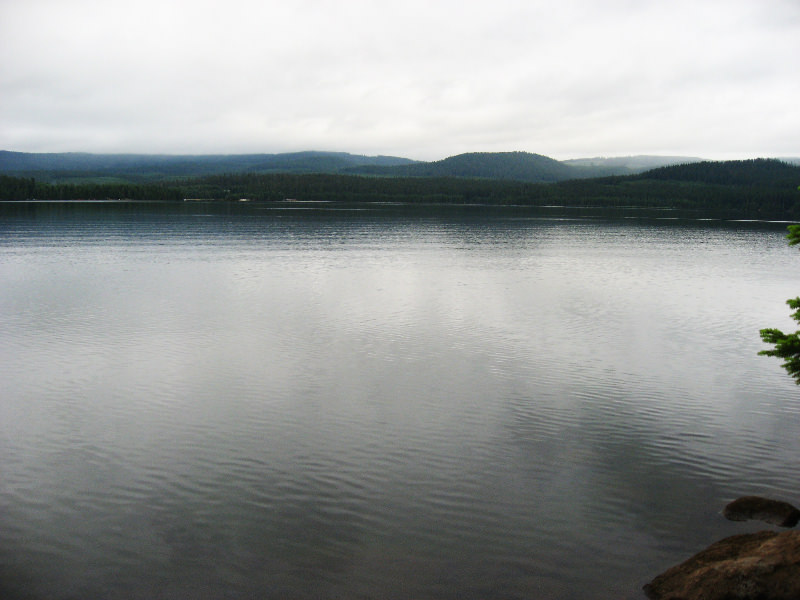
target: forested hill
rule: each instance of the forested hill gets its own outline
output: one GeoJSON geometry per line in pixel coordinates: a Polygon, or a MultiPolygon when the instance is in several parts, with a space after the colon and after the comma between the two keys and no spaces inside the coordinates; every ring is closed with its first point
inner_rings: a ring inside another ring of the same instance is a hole
{"type": "MultiPolygon", "coordinates": [[[[560,161],[542,155],[525,152],[478,152],[461,154],[433,162],[424,162],[392,156],[367,156],[338,152],[322,152],[314,151],[273,154],[212,155],[160,155],[65,153],[43,154],[0,151],[0,175],[34,178],[41,182],[61,184],[108,183],[155,183],[172,180],[221,174],[282,173],[308,174],[313,173],[361,175],[392,177],[459,177],[542,183],[615,175],[626,175],[640,172],[648,168],[670,164],[684,160],[678,157],[641,156],[560,161]]],[[[684,162],[695,160],[687,157],[684,162]]]]}
{"type": "Polygon", "coordinates": [[[781,160],[760,158],[758,159],[715,162],[709,161],[661,167],[636,175],[637,179],[661,180],[723,185],[757,186],[774,187],[796,187],[800,182],[800,166],[790,164],[781,160]]]}
{"type": "Polygon", "coordinates": [[[573,167],[545,156],[523,152],[479,153],[462,154],[433,162],[420,162],[405,158],[382,156],[373,157],[333,152],[306,152],[274,154],[228,155],[162,155],[66,153],[54,154],[37,154],[0,151],[0,174],[34,178],[51,183],[66,183],[113,178],[118,182],[151,182],[180,177],[195,177],[219,174],[258,173],[328,173],[374,175],[396,177],[460,177],[539,182],[553,182],[567,179],[608,173],[604,171],[573,167]]]}
{"type": "Polygon", "coordinates": [[[103,154],[79,153],[29,153],[0,151],[0,174],[37,178],[44,181],[62,183],[77,180],[112,178],[122,181],[139,182],[227,173],[332,173],[363,165],[388,166],[411,164],[412,160],[398,157],[357,155],[341,152],[321,152],[313,151],[273,154],[197,155],[103,154]]]}
{"type": "Polygon", "coordinates": [[[361,166],[348,169],[347,172],[352,173],[402,177],[462,177],[547,183],[566,180],[582,176],[582,172],[554,159],[542,155],[524,152],[498,152],[494,153],[476,152],[457,155],[439,161],[418,163],[395,166],[361,166]]]}
{"type": "Polygon", "coordinates": [[[558,183],[558,196],[566,201],[577,199],[582,202],[594,202],[600,206],[657,206],[668,208],[723,211],[740,218],[800,219],[800,167],[775,159],[754,159],[750,160],[693,163],[658,168],[637,175],[608,177],[588,180],[572,180],[558,183]]]}

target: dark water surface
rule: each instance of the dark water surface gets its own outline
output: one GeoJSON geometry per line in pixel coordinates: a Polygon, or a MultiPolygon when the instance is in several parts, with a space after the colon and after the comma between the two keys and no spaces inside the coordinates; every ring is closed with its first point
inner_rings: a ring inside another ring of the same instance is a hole
{"type": "Polygon", "coordinates": [[[642,583],[722,536],[762,528],[723,520],[719,512],[726,502],[744,494],[762,494],[800,503],[800,392],[774,359],[757,356],[763,326],[793,327],[784,300],[800,294],[800,254],[785,244],[785,225],[657,219],[633,212],[613,220],[579,211],[462,208],[417,210],[401,207],[337,210],[325,205],[218,207],[200,204],[175,208],[33,206],[0,210],[0,597],[41,599],[285,598],[638,599],[642,583]]]}

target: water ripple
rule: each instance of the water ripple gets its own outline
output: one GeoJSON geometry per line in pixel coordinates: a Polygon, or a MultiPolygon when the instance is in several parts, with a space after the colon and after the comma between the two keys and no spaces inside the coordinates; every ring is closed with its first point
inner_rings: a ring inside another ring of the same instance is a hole
{"type": "Polygon", "coordinates": [[[5,386],[0,411],[0,558],[12,590],[40,597],[166,598],[171,597],[356,597],[417,598],[636,597],[642,578],[709,540],[733,532],[717,513],[724,500],[746,493],[792,494],[787,468],[799,451],[792,383],[758,357],[757,329],[785,317],[783,300],[797,284],[786,276],[793,265],[780,231],[718,224],[686,229],[661,224],[515,218],[496,223],[446,216],[387,219],[361,213],[355,221],[314,209],[301,217],[284,210],[221,216],[174,215],[17,223],[0,241],[0,376],[5,386]]]}

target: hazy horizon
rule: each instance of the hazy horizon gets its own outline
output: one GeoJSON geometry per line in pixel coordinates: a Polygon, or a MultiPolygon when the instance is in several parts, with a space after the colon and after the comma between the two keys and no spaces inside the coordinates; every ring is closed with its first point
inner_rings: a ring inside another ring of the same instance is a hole
{"type": "MultiPolygon", "coordinates": [[[[103,156],[147,156],[186,157],[256,155],[273,155],[309,153],[316,154],[346,154],[371,157],[387,157],[408,159],[420,162],[432,162],[444,160],[462,154],[473,154],[484,153],[480,151],[466,151],[462,153],[424,160],[409,156],[394,155],[381,152],[370,154],[364,154],[342,150],[322,150],[316,149],[264,152],[259,151],[247,152],[216,152],[212,151],[200,153],[182,152],[132,152],[128,151],[98,152],[79,150],[69,150],[54,152],[30,152],[4,148],[0,148],[0,152],[8,152],[26,154],[83,154],[103,156]]],[[[711,161],[722,160],[745,160],[757,158],[774,159],[786,159],[799,160],[800,156],[757,156],[735,157],[724,159],[716,159],[695,155],[639,154],[604,154],[591,156],[585,155],[557,159],[545,153],[522,150],[496,150],[488,153],[504,154],[520,152],[542,156],[563,162],[582,160],[616,160],[642,158],[683,158],[695,160],[711,161]]]]}

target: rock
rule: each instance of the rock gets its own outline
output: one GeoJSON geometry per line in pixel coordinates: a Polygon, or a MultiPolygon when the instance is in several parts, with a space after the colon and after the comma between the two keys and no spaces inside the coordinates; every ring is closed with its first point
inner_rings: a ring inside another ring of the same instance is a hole
{"type": "Polygon", "coordinates": [[[645,595],[652,600],[800,600],[800,531],[775,532],[770,530],[756,533],[732,536],[715,543],[681,564],[671,568],[644,586],[645,595]]]}
{"type": "Polygon", "coordinates": [[[789,503],[753,496],[748,496],[737,499],[726,506],[723,510],[723,517],[734,521],[759,520],[767,523],[784,527],[794,527],[800,519],[800,511],[789,503]]]}

